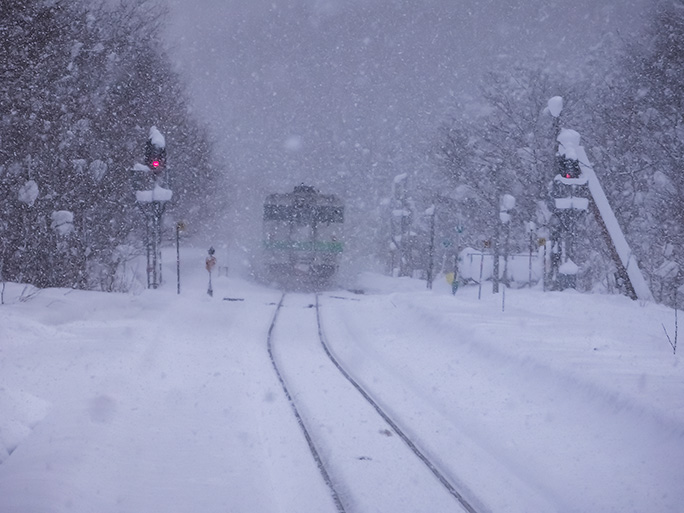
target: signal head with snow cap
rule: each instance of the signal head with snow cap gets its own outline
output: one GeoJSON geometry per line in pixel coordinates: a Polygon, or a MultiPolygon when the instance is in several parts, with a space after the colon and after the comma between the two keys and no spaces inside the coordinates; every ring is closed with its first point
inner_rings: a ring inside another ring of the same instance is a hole
{"type": "Polygon", "coordinates": [[[155,126],[151,126],[149,134],[149,137],[147,141],[145,152],[145,163],[152,172],[156,175],[160,175],[164,170],[166,163],[166,157],[165,138],[155,126]]]}

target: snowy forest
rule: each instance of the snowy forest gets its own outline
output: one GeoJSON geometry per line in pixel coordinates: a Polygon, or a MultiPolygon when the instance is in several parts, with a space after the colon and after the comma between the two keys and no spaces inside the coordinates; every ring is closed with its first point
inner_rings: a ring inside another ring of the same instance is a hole
{"type": "MultiPolygon", "coordinates": [[[[485,240],[495,253],[528,251],[531,240],[549,236],[549,191],[556,169],[558,127],[576,129],[656,300],[673,305],[684,267],[684,174],[684,1],[662,0],[644,12],[644,28],[637,33],[609,33],[575,66],[554,65],[551,60],[534,58],[494,66],[481,76],[479,91],[453,95],[449,104],[440,99],[439,122],[423,133],[420,143],[410,148],[393,139],[402,126],[389,126],[384,140],[371,140],[367,128],[381,121],[362,117],[329,120],[329,126],[310,128],[317,137],[326,139],[301,161],[315,168],[331,170],[326,184],[345,196],[354,230],[347,235],[351,259],[365,251],[384,266],[393,258],[389,227],[396,200],[390,191],[397,176],[406,176],[400,208],[407,213],[415,259],[402,273],[424,269],[429,227],[426,215],[434,205],[436,241],[457,240],[460,247],[482,248],[485,240]],[[557,95],[565,100],[559,120],[548,114],[547,101],[557,95]],[[514,198],[505,227],[501,224],[502,198],[514,198]]],[[[236,212],[232,223],[245,214],[235,200],[272,191],[276,184],[290,190],[287,161],[280,163],[268,153],[275,144],[264,135],[249,130],[249,139],[263,154],[249,153],[236,143],[228,150],[215,150],[208,126],[193,114],[192,99],[168,54],[164,39],[165,9],[154,3],[126,0],[116,3],[23,0],[3,5],[0,18],[2,77],[0,84],[0,188],[3,205],[0,226],[0,269],[4,280],[54,286],[115,290],[118,270],[140,247],[140,219],[134,202],[129,170],[142,156],[149,128],[156,125],[168,140],[174,216],[199,226],[210,215],[226,226],[226,207],[236,212]],[[236,186],[223,192],[217,184],[231,182],[236,186]],[[217,170],[216,159],[230,163],[217,170]],[[254,180],[257,167],[266,175],[254,180]]],[[[578,290],[616,291],[614,263],[596,220],[587,214],[577,232],[578,290]]],[[[401,11],[409,4],[396,2],[390,7],[359,7],[355,15],[378,18],[374,25],[387,49],[415,20],[401,11]]],[[[324,94],[325,84],[301,85],[302,97],[283,98],[270,91],[278,77],[249,72],[270,101],[291,102],[300,110],[306,107],[306,94],[324,94]]],[[[354,18],[344,11],[311,22],[316,30],[354,30],[354,18]]],[[[304,79],[327,70],[325,46],[305,58],[308,69],[286,70],[304,79]]],[[[292,133],[280,126],[289,155],[306,147],[307,133],[292,133]]],[[[280,46],[270,29],[252,37],[265,55],[280,46]]],[[[330,103],[372,104],[360,95],[344,101],[342,87],[330,103]]],[[[370,90],[371,64],[353,82],[370,90]]],[[[286,14],[296,19],[314,16],[303,6],[286,14]]],[[[289,123],[259,111],[253,116],[268,118],[269,126],[289,123]]],[[[296,179],[315,177],[315,172],[296,171],[296,179]]],[[[395,101],[391,110],[401,119],[401,101],[395,101]]],[[[239,30],[230,35],[235,40],[247,35],[239,30]]],[[[346,49],[328,42],[335,53],[346,49]]],[[[246,69],[249,59],[238,59],[246,69]]]]}
{"type": "Polygon", "coordinates": [[[0,12],[0,74],[0,195],[3,207],[0,222],[0,270],[4,280],[29,283],[39,287],[56,286],[107,290],[122,289],[117,271],[140,250],[141,237],[134,235],[143,220],[136,208],[130,168],[143,160],[145,145],[151,126],[158,126],[175,150],[168,163],[168,172],[178,196],[171,208],[192,220],[195,205],[207,202],[207,184],[212,172],[209,139],[205,128],[191,117],[182,82],[175,72],[160,40],[164,10],[155,4],[127,0],[113,5],[93,3],[24,0],[3,3],[0,12]]]}
{"type": "MultiPolygon", "coordinates": [[[[608,195],[609,201],[656,299],[673,305],[677,287],[682,284],[684,176],[681,171],[684,158],[684,2],[660,2],[651,12],[645,32],[630,36],[608,36],[583,67],[569,70],[527,65],[511,70],[489,73],[482,82],[480,113],[474,116],[455,116],[444,123],[432,154],[444,183],[435,188],[433,176],[421,181],[420,201],[409,210],[416,213],[435,204],[443,226],[452,228],[449,236],[477,249],[489,243],[497,254],[529,251],[530,235],[548,237],[550,229],[550,190],[554,175],[559,173],[556,158],[559,125],[579,131],[590,159],[608,195]],[[546,102],[557,93],[567,100],[559,121],[550,115],[546,102]],[[506,224],[501,221],[504,197],[515,197],[514,208],[506,212],[506,224]],[[472,229],[456,233],[464,224],[472,229]]],[[[581,264],[577,289],[615,291],[615,265],[596,219],[587,213],[577,225],[577,256],[581,264]]],[[[417,245],[426,247],[428,227],[423,216],[416,228],[417,245]]]]}

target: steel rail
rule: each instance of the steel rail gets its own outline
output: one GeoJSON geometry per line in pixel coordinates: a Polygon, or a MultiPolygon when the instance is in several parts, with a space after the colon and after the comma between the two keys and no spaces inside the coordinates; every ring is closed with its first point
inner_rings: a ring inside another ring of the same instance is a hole
{"type": "Polygon", "coordinates": [[[341,364],[338,359],[334,356],[327,343],[323,332],[319,304],[319,294],[316,294],[316,304],[315,302],[319,338],[325,352],[328,357],[338,370],[349,382],[354,387],[405,443],[409,448],[427,467],[445,488],[459,503],[468,513],[478,513],[477,511],[451,483],[439,469],[382,408],[370,395],[351,375],[341,364]]]}
{"type": "Polygon", "coordinates": [[[303,433],[311,453],[321,474],[325,483],[329,489],[333,500],[337,509],[338,513],[347,513],[335,488],[331,478],[315,445],[312,437],[303,420],[303,419],[287,386],[284,378],[277,364],[273,351],[273,332],[286,295],[286,293],[283,293],[276,309],[268,331],[267,342],[268,354],[279,381],[288,401],[299,426],[303,433]]]}

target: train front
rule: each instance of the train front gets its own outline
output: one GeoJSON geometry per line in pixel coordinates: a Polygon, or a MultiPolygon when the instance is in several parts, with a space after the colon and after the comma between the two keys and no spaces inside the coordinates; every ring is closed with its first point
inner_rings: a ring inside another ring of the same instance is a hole
{"type": "Polygon", "coordinates": [[[268,280],[288,287],[326,286],[330,284],[337,273],[340,256],[343,250],[342,237],[342,230],[344,218],[344,207],[338,196],[320,194],[315,188],[308,186],[297,186],[292,193],[268,195],[264,205],[264,263],[268,280]]]}

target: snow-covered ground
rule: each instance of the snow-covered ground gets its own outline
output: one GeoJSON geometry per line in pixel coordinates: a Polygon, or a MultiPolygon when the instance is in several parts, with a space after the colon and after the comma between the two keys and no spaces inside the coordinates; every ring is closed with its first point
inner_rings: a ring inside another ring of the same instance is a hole
{"type": "MultiPolygon", "coordinates": [[[[162,288],[133,294],[114,294],[50,289],[22,299],[23,286],[8,284],[0,311],[0,513],[95,512],[261,512],[312,511],[331,503],[269,361],[265,337],[281,292],[232,276],[213,277],[214,297],[206,295],[207,279],[202,251],[186,251],[183,261],[182,294],[176,295],[174,268],[164,271],[168,281],[162,288]]],[[[362,274],[350,288],[365,290],[361,295],[341,289],[321,295],[323,330],[334,352],[356,377],[484,511],[497,513],[550,512],[684,512],[684,368],[667,341],[663,324],[674,338],[674,312],[666,307],[619,297],[520,289],[493,296],[486,286],[479,301],[477,287],[463,287],[452,297],[448,284],[440,279],[430,292],[421,281],[362,274]]],[[[426,497],[422,511],[442,511],[426,497]]],[[[311,316],[311,309],[301,308],[303,326],[311,316]]],[[[311,372],[311,389],[324,387],[311,372]]],[[[373,463],[372,446],[365,461],[373,463]]]]}

